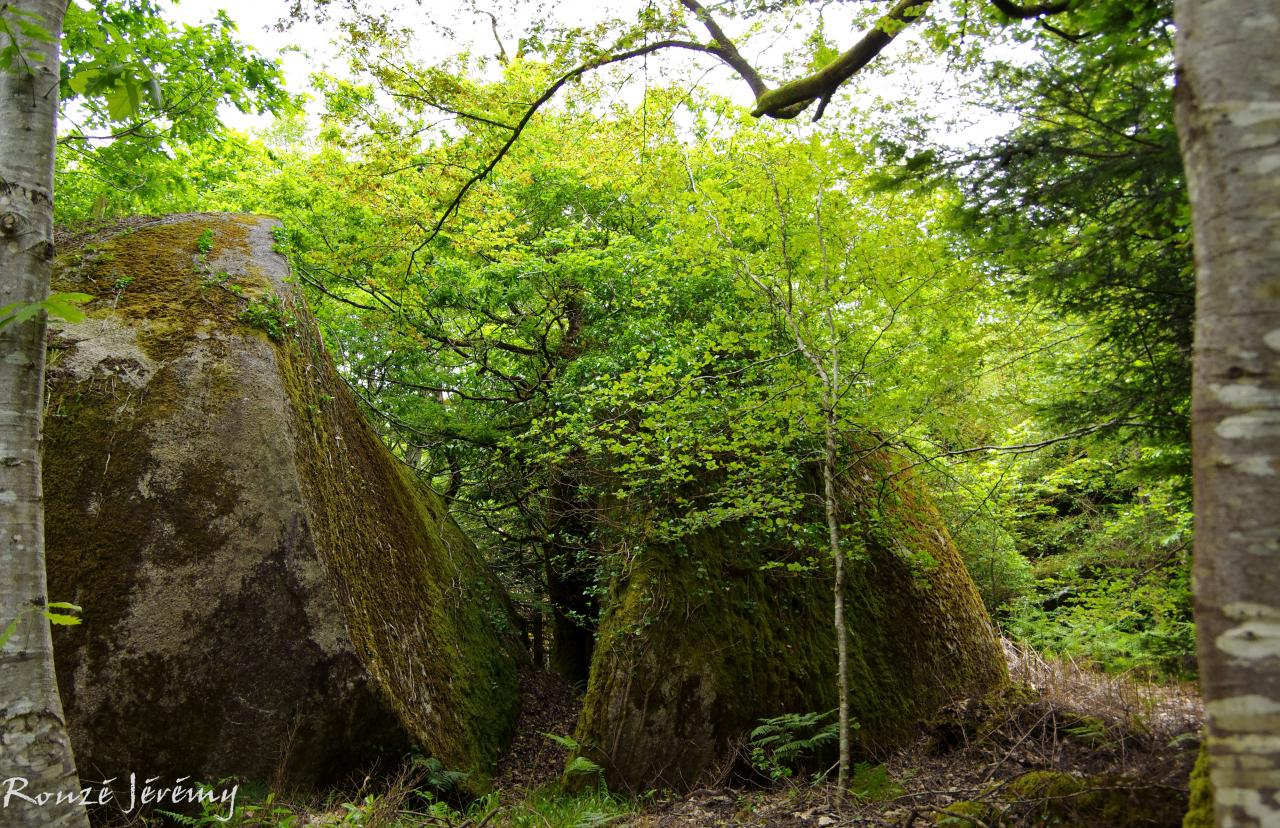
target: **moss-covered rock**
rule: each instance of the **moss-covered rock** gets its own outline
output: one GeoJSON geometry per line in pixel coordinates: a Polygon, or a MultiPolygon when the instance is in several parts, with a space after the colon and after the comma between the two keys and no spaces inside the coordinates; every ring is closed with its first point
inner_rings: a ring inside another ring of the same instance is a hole
{"type": "Polygon", "coordinates": [[[1036,828],[1073,828],[1077,826],[1106,826],[1110,828],[1131,828],[1178,825],[1181,809],[1185,801],[1166,787],[1119,775],[1101,774],[1086,776],[1051,770],[1039,770],[1025,773],[1010,780],[992,785],[981,800],[955,802],[935,814],[935,825],[952,827],[984,825],[993,828],[1013,828],[1018,825],[1036,828]]]}
{"type": "MultiPolygon", "coordinates": [[[[613,590],[602,621],[577,738],[589,758],[604,767],[607,781],[614,788],[690,787],[724,764],[762,718],[793,712],[827,711],[838,704],[830,563],[805,574],[761,567],[790,553],[761,541],[742,524],[728,524],[697,534],[678,546],[652,546],[641,551],[613,590]]],[[[936,512],[909,474],[898,474],[886,489],[875,483],[886,476],[891,459],[880,456],[840,482],[841,523],[851,526],[844,543],[849,559],[846,599],[852,714],[860,726],[855,735],[864,750],[897,742],[949,700],[985,692],[1007,681],[1005,661],[976,590],[936,512]]],[[[817,479],[806,481],[817,492],[817,479]]]]}
{"type": "Polygon", "coordinates": [[[1000,798],[1009,803],[1002,825],[1067,826],[1100,825],[1115,828],[1137,828],[1141,826],[1171,826],[1178,825],[1186,799],[1170,793],[1169,789],[1124,776],[1100,774],[1084,777],[1057,771],[1042,770],[1026,773],[1008,782],[1000,791],[1000,798]]]}
{"type": "Polygon", "coordinates": [[[974,826],[995,826],[1001,824],[1001,811],[996,807],[988,803],[966,800],[953,803],[934,814],[934,824],[943,828],[974,828],[974,826]]]}
{"type": "Polygon", "coordinates": [[[57,669],[79,767],[85,779],[138,775],[215,781],[230,776],[297,786],[324,785],[378,765],[389,770],[415,744],[482,788],[518,713],[516,648],[506,599],[436,495],[421,485],[381,444],[327,357],[283,258],[273,251],[271,219],[182,215],[99,236],[61,258],[57,288],[95,294],[87,321],[52,328],[44,458],[50,595],[84,606],[84,624],[60,631],[55,643],[57,669]]]}

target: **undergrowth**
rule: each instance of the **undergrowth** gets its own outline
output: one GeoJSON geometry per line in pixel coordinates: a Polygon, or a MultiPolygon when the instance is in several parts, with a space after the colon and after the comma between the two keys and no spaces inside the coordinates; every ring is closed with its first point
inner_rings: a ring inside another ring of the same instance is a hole
{"type": "Polygon", "coordinates": [[[422,787],[422,772],[415,769],[402,774],[376,791],[362,790],[346,797],[331,797],[322,801],[292,800],[269,793],[255,800],[240,802],[230,814],[226,804],[206,803],[201,813],[192,815],[162,811],[129,825],[157,828],[163,825],[236,828],[345,828],[350,825],[365,828],[549,828],[600,828],[618,823],[638,808],[640,803],[600,788],[571,795],[554,785],[517,795],[495,792],[461,805],[422,787]]]}

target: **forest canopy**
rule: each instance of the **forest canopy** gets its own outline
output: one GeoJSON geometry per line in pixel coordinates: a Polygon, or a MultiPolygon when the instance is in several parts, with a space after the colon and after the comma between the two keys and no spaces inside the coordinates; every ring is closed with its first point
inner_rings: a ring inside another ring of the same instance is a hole
{"type": "MultiPolygon", "coordinates": [[[[60,143],[58,213],[70,225],[130,213],[222,208],[281,215],[293,266],[309,290],[341,368],[395,450],[451,499],[506,574],[526,611],[590,627],[595,603],[558,607],[559,579],[599,592],[632,536],[673,537],[745,515],[803,547],[821,527],[804,521],[792,471],[819,456],[821,396],[789,323],[842,361],[839,434],[847,444],[902,449],[931,481],[988,607],[1016,637],[1111,668],[1182,677],[1194,671],[1189,595],[1188,411],[1191,273],[1185,196],[1170,107],[1170,9],[1102,4],[1061,17],[1015,23],[985,3],[936,9],[887,73],[922,71],[933,51],[973,81],[959,93],[970,120],[989,112],[1009,127],[974,145],[960,143],[922,99],[853,99],[827,109],[821,121],[760,119],[706,86],[652,78],[632,63],[581,74],[533,115],[503,152],[533,99],[582,62],[694,23],[675,13],[559,31],[536,19],[522,38],[503,31],[440,63],[415,58],[414,36],[391,16],[310,9],[344,15],[345,71],[315,75],[311,119],[297,113],[253,136],[188,121],[147,145],[127,136],[87,152],[70,129],[60,143]],[[600,524],[579,519],[605,496],[647,520],[600,524]],[[709,471],[715,484],[692,497],[680,487],[709,471]],[[121,186],[119,168],[144,185],[121,186]]],[[[778,73],[796,73],[834,48],[826,9],[795,8],[813,26],[778,73]]],[[[268,67],[231,101],[290,112],[268,67]]],[[[723,7],[726,18],[765,27],[766,9],[723,7]]]]}

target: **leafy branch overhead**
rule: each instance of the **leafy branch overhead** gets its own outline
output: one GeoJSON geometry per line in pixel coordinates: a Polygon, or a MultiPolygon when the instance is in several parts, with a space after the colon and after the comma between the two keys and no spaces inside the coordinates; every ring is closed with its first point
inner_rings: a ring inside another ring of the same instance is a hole
{"type": "MultiPolygon", "coordinates": [[[[489,177],[516,145],[534,117],[568,85],[596,71],[671,50],[713,57],[733,71],[748,87],[754,99],[752,116],[792,120],[814,106],[812,120],[818,121],[837,92],[882,53],[903,32],[928,16],[934,0],[899,0],[843,52],[824,45],[815,52],[815,67],[808,73],[771,85],[765,72],[745,57],[739,41],[727,33],[718,15],[732,14],[738,24],[748,24],[761,10],[728,2],[711,9],[697,0],[678,0],[678,6],[661,13],[652,6],[634,23],[617,23],[590,30],[560,28],[544,41],[540,27],[521,42],[516,56],[544,59],[549,75],[526,90],[526,102],[514,110],[491,101],[447,71],[407,65],[391,57],[397,50],[385,19],[354,11],[366,26],[351,28],[352,47],[389,94],[444,113],[474,125],[496,129],[499,133],[489,157],[474,166],[433,220],[423,224],[419,252],[437,238],[478,183],[489,177]],[[616,28],[611,44],[603,47],[599,41],[616,28]],[[505,112],[486,111],[496,106],[505,112]]],[[[1048,17],[1076,17],[1070,0],[1023,6],[1008,0],[989,0],[995,22],[1034,20],[1061,36],[1062,30],[1047,23],[1048,17]]],[[[496,38],[500,62],[506,68],[512,64],[500,37],[496,38]]],[[[964,39],[949,30],[944,39],[964,39]]],[[[943,21],[938,27],[944,29],[955,24],[943,21]]],[[[491,18],[496,36],[498,22],[491,18]]]]}

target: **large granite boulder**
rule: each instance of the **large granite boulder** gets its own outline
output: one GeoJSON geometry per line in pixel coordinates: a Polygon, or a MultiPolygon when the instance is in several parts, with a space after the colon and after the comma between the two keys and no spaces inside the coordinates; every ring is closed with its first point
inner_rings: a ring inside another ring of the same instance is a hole
{"type": "MultiPolygon", "coordinates": [[[[824,712],[837,707],[837,666],[832,604],[832,566],[824,550],[784,548],[738,522],[702,531],[679,545],[654,545],[637,552],[624,579],[614,585],[601,622],[586,699],[575,736],[585,756],[602,767],[610,788],[636,791],[662,787],[689,788],[726,769],[761,719],[792,713],[824,712]],[[805,572],[766,564],[808,559],[817,567],[805,572]]],[[[853,733],[861,753],[898,743],[951,699],[983,693],[1008,681],[1003,654],[977,592],[941,520],[917,481],[905,473],[890,477],[893,460],[884,454],[864,457],[839,485],[847,567],[846,614],[849,643],[851,713],[859,728],[853,733]]],[[[811,493],[820,492],[818,477],[810,473],[805,483],[811,493]]]]}
{"type": "Polygon", "coordinates": [[[54,325],[50,334],[49,394],[45,428],[45,481],[50,595],[84,606],[83,625],[59,630],[55,643],[57,673],[82,778],[185,775],[211,783],[230,776],[304,788],[341,780],[374,767],[393,769],[413,747],[468,775],[467,785],[482,789],[518,714],[516,668],[520,657],[506,597],[439,499],[384,448],[330,362],[283,257],[273,251],[273,219],[205,214],[139,221],[84,239],[61,257],[55,288],[94,294],[87,322],[54,325]]]}

